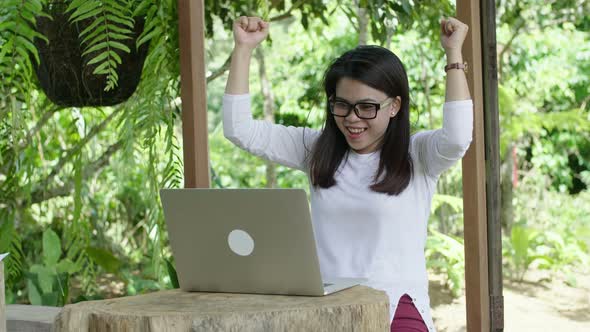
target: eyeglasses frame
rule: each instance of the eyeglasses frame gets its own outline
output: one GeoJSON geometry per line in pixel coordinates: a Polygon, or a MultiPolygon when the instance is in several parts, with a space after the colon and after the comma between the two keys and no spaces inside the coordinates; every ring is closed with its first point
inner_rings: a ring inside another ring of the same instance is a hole
{"type": "Polygon", "coordinates": [[[363,119],[367,120],[376,118],[379,110],[383,107],[387,106],[389,103],[390,105],[394,98],[388,97],[380,103],[363,102],[359,102],[354,104],[351,104],[344,100],[334,100],[332,96],[328,102],[330,113],[334,116],[342,117],[346,117],[350,115],[350,114],[353,109],[355,114],[359,119],[363,119]],[[357,108],[358,104],[372,105],[376,107],[375,116],[370,118],[360,116],[359,113],[360,112],[357,108]],[[334,113],[333,108],[333,103],[340,102],[347,104],[348,108],[346,115],[338,115],[334,113]],[[384,103],[387,99],[392,99],[388,102],[384,103]]]}

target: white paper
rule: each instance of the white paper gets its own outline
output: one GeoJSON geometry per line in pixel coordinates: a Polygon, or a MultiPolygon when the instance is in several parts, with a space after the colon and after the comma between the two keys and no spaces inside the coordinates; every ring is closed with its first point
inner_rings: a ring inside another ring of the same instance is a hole
{"type": "Polygon", "coordinates": [[[4,254],[0,254],[0,262],[7,256],[10,254],[8,253],[2,253],[4,254]]]}

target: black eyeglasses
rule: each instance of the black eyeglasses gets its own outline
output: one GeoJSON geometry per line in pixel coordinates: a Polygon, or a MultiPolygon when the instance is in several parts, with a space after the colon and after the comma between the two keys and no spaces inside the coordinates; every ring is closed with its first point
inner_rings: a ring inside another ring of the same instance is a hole
{"type": "Polygon", "coordinates": [[[376,118],[378,112],[381,108],[386,106],[391,103],[391,100],[387,102],[376,103],[362,102],[351,104],[345,101],[341,100],[334,100],[332,98],[329,102],[329,106],[331,114],[335,116],[342,117],[347,117],[353,109],[358,118],[363,119],[372,119],[376,118]]]}

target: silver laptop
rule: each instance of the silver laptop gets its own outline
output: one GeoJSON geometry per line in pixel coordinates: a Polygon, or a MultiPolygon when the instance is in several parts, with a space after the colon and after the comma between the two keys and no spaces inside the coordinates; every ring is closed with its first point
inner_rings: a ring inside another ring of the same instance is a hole
{"type": "Polygon", "coordinates": [[[343,278],[322,281],[320,271],[306,193],[301,189],[162,189],[160,193],[170,241],[175,260],[179,284],[182,290],[190,291],[275,294],[319,296],[326,295],[365,282],[363,278],[343,278]]]}

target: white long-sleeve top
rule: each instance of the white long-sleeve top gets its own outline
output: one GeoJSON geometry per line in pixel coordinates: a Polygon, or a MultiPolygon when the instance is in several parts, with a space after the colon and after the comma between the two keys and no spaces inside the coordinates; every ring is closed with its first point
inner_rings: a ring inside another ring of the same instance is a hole
{"type": "MultiPolygon", "coordinates": [[[[358,154],[351,149],[335,173],[336,185],[326,189],[310,185],[312,221],[322,276],[326,278],[339,277],[356,277],[369,278],[365,285],[387,292],[390,302],[390,321],[393,316],[400,297],[407,293],[413,300],[430,332],[436,332],[430,311],[430,300],[428,294],[428,278],[424,253],[431,202],[439,175],[462,158],[472,139],[473,105],[472,100],[445,102],[443,109],[443,128],[412,134],[410,146],[414,174],[408,187],[400,194],[395,196],[374,192],[369,188],[379,164],[380,151],[367,154],[358,154]]],[[[223,100],[223,127],[225,137],[238,146],[253,154],[274,162],[306,172],[309,176],[307,157],[321,132],[313,129],[280,125],[252,118],[250,94],[232,95],[225,94],[223,100]]]]}

